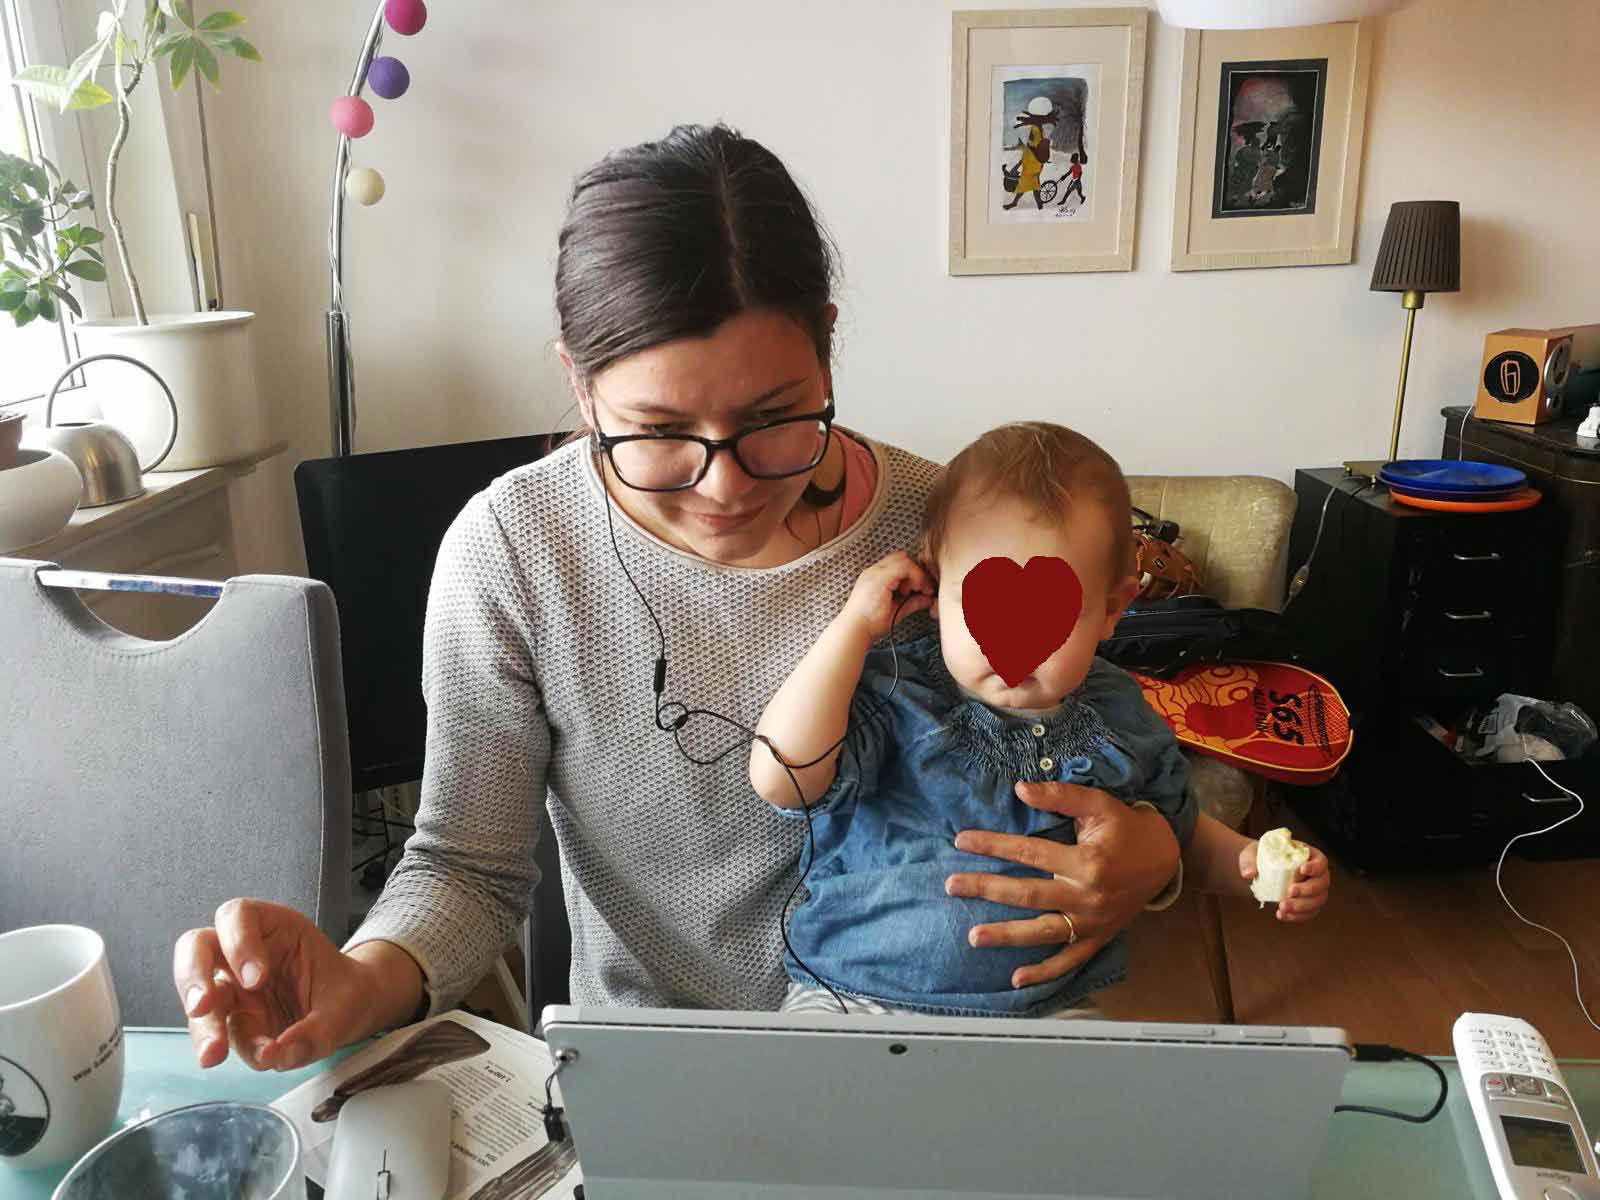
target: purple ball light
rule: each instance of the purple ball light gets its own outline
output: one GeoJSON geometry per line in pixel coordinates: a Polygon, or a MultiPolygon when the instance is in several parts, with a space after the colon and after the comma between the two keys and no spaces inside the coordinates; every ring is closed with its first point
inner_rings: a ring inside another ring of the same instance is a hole
{"type": "Polygon", "coordinates": [[[398,59],[391,57],[377,57],[370,63],[367,75],[367,82],[374,93],[385,99],[394,100],[405,94],[411,84],[408,70],[398,59]]]}
{"type": "Polygon", "coordinates": [[[427,12],[423,0],[386,0],[385,15],[388,25],[397,33],[403,35],[414,35],[422,29],[427,19],[427,12]]]}

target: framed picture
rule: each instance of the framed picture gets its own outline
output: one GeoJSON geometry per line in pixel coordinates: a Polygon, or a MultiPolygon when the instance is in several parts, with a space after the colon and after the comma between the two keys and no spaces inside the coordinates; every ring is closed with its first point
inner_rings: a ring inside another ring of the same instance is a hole
{"type": "Polygon", "coordinates": [[[948,271],[953,275],[1131,270],[1132,264],[1148,11],[1142,8],[1001,11],[958,11],[953,14],[951,183],[948,271]]]}
{"type": "Polygon", "coordinates": [[[1172,260],[1172,270],[1336,264],[1351,262],[1367,92],[1371,30],[1366,22],[1346,22],[1299,28],[1264,30],[1188,30],[1185,37],[1172,260]]]}

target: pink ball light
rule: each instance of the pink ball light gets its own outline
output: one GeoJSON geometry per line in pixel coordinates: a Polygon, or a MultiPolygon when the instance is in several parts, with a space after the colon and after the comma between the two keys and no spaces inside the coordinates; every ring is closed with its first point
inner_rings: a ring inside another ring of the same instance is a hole
{"type": "Polygon", "coordinates": [[[424,27],[427,17],[427,10],[422,0],[385,0],[385,18],[390,28],[396,33],[407,36],[416,34],[424,27]]]}
{"type": "Polygon", "coordinates": [[[371,106],[362,98],[351,96],[343,96],[334,100],[330,110],[330,121],[340,133],[352,138],[359,138],[370,132],[374,125],[375,118],[371,106]]]}

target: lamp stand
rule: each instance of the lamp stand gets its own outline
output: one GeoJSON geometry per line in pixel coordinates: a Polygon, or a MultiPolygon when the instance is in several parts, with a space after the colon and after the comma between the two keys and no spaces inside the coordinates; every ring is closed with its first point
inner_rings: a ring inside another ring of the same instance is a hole
{"type": "Polygon", "coordinates": [[[1343,464],[1347,474],[1364,478],[1374,483],[1379,482],[1378,471],[1388,462],[1394,461],[1398,453],[1398,444],[1416,311],[1423,306],[1426,292],[1411,288],[1402,293],[1401,303],[1406,312],[1406,319],[1396,400],[1388,459],[1383,461],[1369,460],[1350,460],[1343,464]]]}

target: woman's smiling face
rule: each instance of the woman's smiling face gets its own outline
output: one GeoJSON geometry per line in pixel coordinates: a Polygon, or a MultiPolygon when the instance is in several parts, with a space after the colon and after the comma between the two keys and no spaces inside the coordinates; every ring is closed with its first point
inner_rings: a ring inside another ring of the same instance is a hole
{"type": "MultiPolygon", "coordinates": [[[[789,316],[769,310],[751,310],[729,319],[704,338],[680,338],[628,356],[598,372],[579,392],[590,426],[611,437],[642,433],[691,434],[715,440],[785,417],[822,412],[831,394],[831,377],[809,332],[789,316]]],[[[621,483],[607,466],[610,496],[637,522],[666,542],[708,560],[731,565],[766,566],[793,559],[794,539],[783,527],[817,469],[780,479],[758,479],[746,473],[728,449],[715,453],[705,476],[691,488],[672,492],[642,492],[621,483]]]]}

